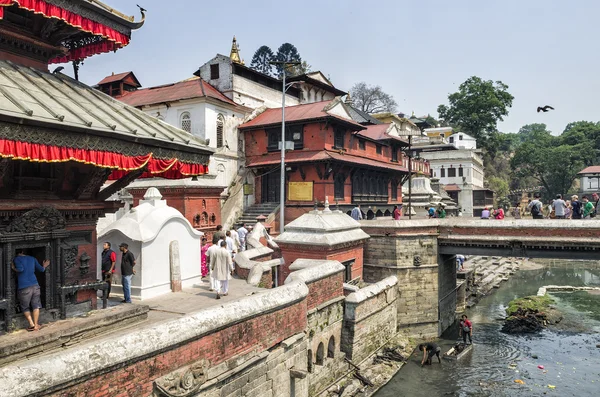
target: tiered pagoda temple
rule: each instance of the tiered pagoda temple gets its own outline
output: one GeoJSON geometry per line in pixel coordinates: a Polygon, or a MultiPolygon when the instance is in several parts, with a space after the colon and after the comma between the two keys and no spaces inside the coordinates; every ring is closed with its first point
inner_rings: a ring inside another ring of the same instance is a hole
{"type": "Polygon", "coordinates": [[[206,174],[211,151],[204,141],[120,102],[57,71],[48,72],[48,64],[80,61],[89,56],[114,51],[129,44],[132,30],[139,28],[142,24],[97,1],[73,0],[0,0],[0,198],[0,331],[11,329],[21,318],[16,297],[16,278],[10,265],[17,249],[24,249],[39,260],[50,259],[51,265],[45,273],[38,275],[42,293],[42,318],[66,318],[69,314],[96,308],[97,291],[105,285],[96,278],[96,225],[98,217],[116,210],[115,204],[104,200],[138,177],[158,177],[175,179],[206,174]],[[101,191],[106,180],[114,181],[101,191]]]}

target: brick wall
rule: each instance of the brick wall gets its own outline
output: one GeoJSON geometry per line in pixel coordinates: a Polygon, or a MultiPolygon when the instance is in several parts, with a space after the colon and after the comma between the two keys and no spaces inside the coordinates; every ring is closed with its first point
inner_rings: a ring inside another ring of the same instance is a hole
{"type": "Polygon", "coordinates": [[[346,247],[336,248],[330,250],[323,247],[312,247],[297,245],[289,245],[284,243],[280,243],[281,254],[286,264],[280,266],[279,275],[279,282],[282,283],[290,273],[289,266],[297,259],[301,258],[310,259],[335,260],[342,263],[349,260],[354,260],[351,272],[351,279],[358,278],[363,278],[363,252],[364,242],[357,242],[357,244],[346,247]]]}
{"type": "Polygon", "coordinates": [[[313,309],[322,304],[340,296],[344,296],[343,289],[343,272],[338,273],[307,284],[309,291],[309,295],[307,298],[307,304],[308,310],[313,309]]]}
{"type": "MultiPolygon", "coordinates": [[[[246,395],[287,395],[276,393],[278,386],[287,384],[290,389],[290,368],[307,369],[306,343],[294,347],[282,366],[278,361],[266,365],[270,373],[257,375],[260,381],[253,380],[233,370],[244,362],[249,369],[254,369],[256,357],[270,349],[262,358],[275,352],[274,348],[285,347],[279,353],[284,354],[290,346],[304,339],[304,331],[307,326],[306,286],[301,283],[293,283],[257,296],[249,297],[148,328],[133,329],[121,335],[115,335],[110,342],[75,347],[23,363],[3,367],[0,371],[0,383],[7,394],[18,396],[52,395],[68,397],[93,395],[97,397],[112,396],[148,396],[152,391],[154,381],[180,368],[200,362],[206,363],[208,370],[208,380],[203,386],[209,396],[219,395],[233,379],[238,379],[234,392],[240,393],[239,388],[254,389],[260,387],[260,391],[246,395]],[[41,374],[29,380],[20,375],[21,371],[41,374]],[[298,335],[292,342],[288,339],[298,335]]],[[[307,390],[308,385],[297,385],[307,390]]]]}
{"type": "Polygon", "coordinates": [[[397,315],[396,300],[397,296],[396,277],[389,277],[377,283],[362,289],[348,296],[345,303],[344,324],[342,335],[342,349],[353,362],[358,363],[362,361],[385,344],[396,333],[397,321],[397,315]]]}
{"type": "MultiPolygon", "coordinates": [[[[217,225],[222,224],[222,219],[220,197],[222,190],[221,188],[176,188],[178,187],[166,188],[159,188],[159,190],[168,205],[178,210],[190,223],[195,228],[203,232],[210,238],[217,225]]],[[[142,199],[147,189],[128,189],[129,193],[134,197],[134,201],[133,205],[137,206],[142,199]]]]}

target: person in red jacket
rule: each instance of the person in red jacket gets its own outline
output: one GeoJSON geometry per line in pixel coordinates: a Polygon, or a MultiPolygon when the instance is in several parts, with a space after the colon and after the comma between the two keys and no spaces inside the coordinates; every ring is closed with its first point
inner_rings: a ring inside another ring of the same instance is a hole
{"type": "Polygon", "coordinates": [[[494,211],[493,215],[495,219],[500,220],[504,219],[505,215],[503,208],[501,206],[497,206],[499,207],[494,211]]]}
{"type": "Polygon", "coordinates": [[[467,341],[467,335],[469,339],[469,344],[472,344],[472,323],[468,320],[467,315],[463,314],[461,317],[461,321],[459,323],[459,336],[462,336],[465,345],[467,344],[466,339],[467,341]]]}

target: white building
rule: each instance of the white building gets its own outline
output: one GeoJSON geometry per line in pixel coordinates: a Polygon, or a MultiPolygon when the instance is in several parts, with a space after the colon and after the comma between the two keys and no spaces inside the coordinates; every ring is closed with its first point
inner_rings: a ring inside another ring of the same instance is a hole
{"type": "Polygon", "coordinates": [[[420,157],[429,161],[432,177],[439,178],[440,183],[445,186],[446,191],[462,210],[463,216],[479,216],[484,207],[493,205],[493,192],[484,187],[484,165],[482,157],[477,149],[476,139],[462,132],[454,133],[450,127],[442,127],[424,130],[429,140],[416,143],[414,147],[420,157]]]}
{"type": "MultiPolygon", "coordinates": [[[[131,293],[133,298],[143,300],[171,292],[174,284],[178,287],[190,287],[201,282],[200,257],[200,240],[202,233],[196,231],[180,212],[168,206],[156,188],[150,188],[138,206],[133,208],[103,230],[98,237],[98,257],[100,259],[104,241],[109,241],[114,249],[122,242],[129,244],[129,249],[136,258],[135,274],[132,279],[131,293]]],[[[116,295],[122,295],[120,262],[117,261],[113,290],[116,295]]]]}
{"type": "MultiPolygon", "coordinates": [[[[146,188],[153,187],[186,188],[197,186],[223,189],[221,200],[221,224],[231,226],[246,207],[254,203],[253,194],[245,195],[242,189],[245,183],[253,183],[254,176],[243,168],[244,144],[243,136],[238,133],[237,126],[256,109],[264,106],[270,108],[282,107],[282,81],[249,68],[241,60],[237,43],[234,36],[230,57],[218,54],[199,68],[190,79],[155,87],[143,88],[132,72],[109,76],[102,80],[97,87],[108,94],[153,116],[208,141],[207,145],[217,150],[211,159],[208,175],[197,177],[197,181],[185,180],[178,181],[159,179],[140,179],[130,184],[129,188],[146,188]]],[[[286,96],[286,106],[329,100],[346,93],[334,87],[321,72],[313,72],[289,78],[289,82],[297,82],[288,88],[286,96]]]]}
{"type": "Polygon", "coordinates": [[[596,192],[600,192],[600,166],[591,166],[586,168],[578,173],[580,180],[580,192],[582,196],[584,194],[589,195],[596,192]]]}

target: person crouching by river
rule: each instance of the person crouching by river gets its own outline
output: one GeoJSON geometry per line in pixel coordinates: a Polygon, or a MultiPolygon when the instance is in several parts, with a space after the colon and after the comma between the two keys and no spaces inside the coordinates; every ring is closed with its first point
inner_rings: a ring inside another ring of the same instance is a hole
{"type": "Polygon", "coordinates": [[[440,356],[441,348],[436,344],[432,342],[420,344],[418,349],[423,352],[423,358],[421,362],[421,367],[426,363],[431,366],[433,355],[437,356],[439,362],[441,365],[441,360],[440,356]]]}
{"type": "Polygon", "coordinates": [[[467,315],[463,314],[461,317],[461,321],[459,323],[459,337],[462,336],[465,346],[467,343],[467,335],[469,339],[469,344],[472,344],[472,324],[468,319],[467,315]]]}

